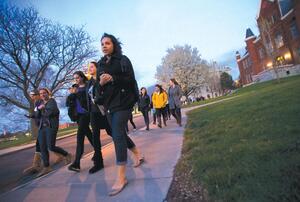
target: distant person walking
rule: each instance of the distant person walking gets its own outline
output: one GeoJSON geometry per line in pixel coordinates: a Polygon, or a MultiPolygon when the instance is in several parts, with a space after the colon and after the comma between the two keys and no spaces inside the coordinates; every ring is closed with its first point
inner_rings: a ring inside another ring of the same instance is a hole
{"type": "Polygon", "coordinates": [[[75,82],[78,86],[78,87],[75,98],[77,117],[78,130],[77,131],[77,142],[75,158],[74,162],[67,169],[78,172],[80,171],[80,162],[82,155],[84,151],[84,143],[85,135],[88,139],[92,146],[93,144],[92,133],[89,127],[90,121],[90,116],[89,112],[90,104],[89,98],[87,92],[88,91],[87,84],[87,79],[83,72],[82,71],[78,71],[73,74],[73,77],[75,81],[75,82]]]}
{"type": "Polygon", "coordinates": [[[161,118],[162,116],[164,124],[166,127],[166,119],[165,112],[164,112],[168,99],[167,93],[166,93],[160,85],[156,84],[155,87],[155,91],[153,94],[152,99],[153,105],[157,114],[158,127],[162,128],[161,118]]]}
{"type": "Polygon", "coordinates": [[[170,86],[168,91],[168,95],[169,107],[171,111],[171,113],[174,117],[176,120],[178,125],[181,126],[182,126],[182,124],[181,119],[182,121],[181,112],[181,98],[183,93],[182,92],[181,88],[178,83],[173,77],[169,82],[170,86]]]}
{"type": "Polygon", "coordinates": [[[153,125],[156,125],[157,114],[155,109],[153,105],[153,99],[152,101],[153,95],[154,93],[151,94],[151,99],[150,106],[153,119],[153,125]]]}
{"type": "Polygon", "coordinates": [[[56,103],[55,99],[50,97],[51,93],[48,89],[44,88],[39,89],[39,93],[42,103],[38,106],[34,116],[39,119],[39,124],[38,141],[40,145],[40,150],[41,150],[44,167],[38,176],[41,176],[48,173],[52,171],[49,162],[49,154],[48,149],[53,152],[60,154],[65,160],[66,164],[71,163],[71,155],[66,151],[59,147],[55,146],[56,140],[59,124],[59,110],[56,103]]]}
{"type": "MultiPolygon", "coordinates": [[[[137,131],[135,130],[137,129],[135,124],[133,120],[133,113],[132,115],[133,110],[133,108],[131,113],[130,113],[128,121],[130,122],[133,128],[133,131],[137,131]]],[[[127,121],[126,130],[128,133],[129,131],[128,122],[127,121]]]]}
{"type": "Polygon", "coordinates": [[[150,102],[150,98],[147,93],[147,89],[144,87],[142,87],[140,93],[138,104],[138,108],[140,112],[142,112],[146,126],[146,130],[149,130],[149,118],[150,102]]]}
{"type": "MultiPolygon", "coordinates": [[[[133,68],[129,59],[125,56],[122,53],[121,43],[113,35],[105,34],[102,36],[101,41],[102,51],[104,55],[99,62],[97,72],[99,80],[99,94],[100,98],[97,103],[104,106],[110,123],[112,128],[112,135],[115,148],[117,168],[117,178],[112,188],[112,191],[108,194],[111,196],[115,195],[122,191],[128,183],[126,176],[127,152],[127,147],[128,147],[126,139],[128,137],[125,128],[133,107],[136,101],[135,94],[135,86],[136,82],[133,68]]],[[[135,145],[131,150],[134,154],[135,158],[135,167],[139,166],[144,161],[135,145]]]]}

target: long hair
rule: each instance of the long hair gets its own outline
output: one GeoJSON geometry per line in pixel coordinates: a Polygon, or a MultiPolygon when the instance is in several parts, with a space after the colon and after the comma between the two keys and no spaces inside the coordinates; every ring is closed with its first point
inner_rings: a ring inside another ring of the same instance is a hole
{"type": "Polygon", "coordinates": [[[89,80],[88,79],[82,71],[77,71],[73,73],[73,75],[77,75],[82,78],[84,83],[85,83],[89,80]]]}
{"type": "Polygon", "coordinates": [[[155,87],[158,87],[160,92],[159,93],[165,92],[164,91],[161,85],[157,84],[156,83],[155,87]]]}
{"type": "MultiPolygon", "coordinates": [[[[145,95],[147,95],[147,89],[144,87],[143,86],[140,90],[141,92],[144,88],[145,92],[145,95]]],[[[142,95],[142,91],[140,94],[142,95]]]]}
{"type": "Polygon", "coordinates": [[[175,78],[171,78],[170,81],[172,81],[175,85],[179,85],[175,78]]]}
{"type": "Polygon", "coordinates": [[[102,39],[106,37],[111,39],[111,40],[113,44],[113,54],[122,55],[122,48],[121,46],[122,44],[119,39],[118,39],[114,36],[110,34],[104,33],[101,38],[101,42],[102,40],[102,39]]]}
{"type": "Polygon", "coordinates": [[[47,92],[47,93],[49,96],[50,99],[52,97],[52,93],[49,89],[45,87],[40,87],[42,88],[39,88],[38,92],[42,91],[42,90],[47,92]]]}

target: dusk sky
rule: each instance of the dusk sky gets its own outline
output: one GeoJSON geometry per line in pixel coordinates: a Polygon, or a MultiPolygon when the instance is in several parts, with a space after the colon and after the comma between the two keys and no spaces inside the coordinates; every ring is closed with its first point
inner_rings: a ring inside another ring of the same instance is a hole
{"type": "Polygon", "coordinates": [[[105,32],[113,34],[119,38],[123,44],[124,54],[130,58],[134,66],[140,86],[147,86],[155,83],[156,81],[154,77],[156,70],[167,50],[175,45],[181,45],[188,44],[198,49],[204,59],[226,63],[233,69],[232,73],[234,80],[239,74],[236,65],[233,61],[235,57],[235,51],[244,47],[245,31],[249,27],[257,34],[256,22],[255,19],[259,6],[259,0],[248,0],[244,1],[234,0],[228,0],[224,1],[216,0],[147,0],[113,0],[109,1],[95,0],[10,0],[8,4],[14,4],[18,6],[33,6],[40,12],[41,16],[66,25],[74,25],[76,26],[85,25],[87,31],[96,41],[94,45],[100,50],[100,37],[105,32]]]}

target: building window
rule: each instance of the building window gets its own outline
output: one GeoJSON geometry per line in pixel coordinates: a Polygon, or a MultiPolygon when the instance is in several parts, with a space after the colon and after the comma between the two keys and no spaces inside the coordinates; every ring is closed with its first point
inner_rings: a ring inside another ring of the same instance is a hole
{"type": "Polygon", "coordinates": [[[293,39],[295,39],[299,37],[300,35],[300,33],[298,27],[296,23],[296,22],[295,18],[294,21],[293,19],[290,27],[291,34],[293,39]]]}
{"type": "Polygon", "coordinates": [[[293,0],[279,0],[280,9],[282,17],[283,16],[285,16],[293,7],[293,0]]]}
{"type": "Polygon", "coordinates": [[[283,46],[284,45],[283,38],[281,34],[282,33],[277,33],[275,37],[275,44],[277,49],[283,46]]]}

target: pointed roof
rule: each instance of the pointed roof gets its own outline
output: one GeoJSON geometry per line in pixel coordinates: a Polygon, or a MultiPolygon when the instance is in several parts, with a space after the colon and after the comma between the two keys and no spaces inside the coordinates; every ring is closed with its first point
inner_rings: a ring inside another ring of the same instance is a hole
{"type": "Polygon", "coordinates": [[[246,31],[246,39],[250,37],[255,36],[250,28],[249,27],[246,31]]]}
{"type": "Polygon", "coordinates": [[[258,12],[256,18],[257,20],[260,16],[261,12],[262,9],[266,7],[266,4],[264,4],[270,2],[268,3],[273,3],[276,1],[274,0],[260,0],[258,12]]]}
{"type": "Polygon", "coordinates": [[[255,39],[256,37],[250,28],[249,27],[246,31],[246,34],[245,41],[247,41],[251,39],[255,39]]]}

